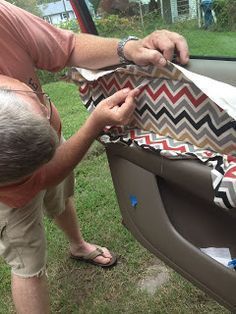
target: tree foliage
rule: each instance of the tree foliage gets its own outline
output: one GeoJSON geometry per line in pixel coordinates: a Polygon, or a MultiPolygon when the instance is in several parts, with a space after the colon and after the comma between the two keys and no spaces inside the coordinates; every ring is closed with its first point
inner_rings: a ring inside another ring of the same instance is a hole
{"type": "Polygon", "coordinates": [[[10,3],[11,3],[35,15],[41,16],[40,15],[42,14],[37,6],[37,0],[5,0],[8,1],[10,3]]]}
{"type": "Polygon", "coordinates": [[[216,29],[222,30],[226,30],[235,31],[236,29],[236,0],[214,0],[213,5],[214,11],[216,15],[217,21],[216,29]]]}
{"type": "Polygon", "coordinates": [[[102,0],[91,0],[91,2],[94,8],[95,12],[97,12],[97,10],[101,1],[102,0]]]}

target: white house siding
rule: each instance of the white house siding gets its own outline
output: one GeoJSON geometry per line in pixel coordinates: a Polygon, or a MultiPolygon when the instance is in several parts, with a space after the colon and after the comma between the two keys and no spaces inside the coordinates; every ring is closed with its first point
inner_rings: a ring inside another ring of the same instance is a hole
{"type": "MultiPolygon", "coordinates": [[[[66,21],[67,19],[63,14],[63,13],[64,12],[48,16],[45,16],[44,19],[50,23],[56,25],[60,24],[62,22],[66,21]]],[[[69,12],[67,12],[68,16],[69,21],[70,20],[73,19],[75,19],[75,15],[73,11],[69,12]]]]}
{"type": "MultiPolygon", "coordinates": [[[[164,16],[163,5],[163,0],[160,0],[161,12],[161,16],[163,17],[164,16]]],[[[164,0],[164,1],[165,1],[166,0],[164,0]]]]}
{"type": "Polygon", "coordinates": [[[193,18],[197,18],[198,12],[197,5],[198,7],[197,0],[191,0],[193,1],[189,1],[189,3],[190,13],[189,11],[190,18],[195,19],[193,18]]]}
{"type": "MultiPolygon", "coordinates": [[[[39,5],[38,7],[42,13],[43,18],[47,21],[52,24],[57,25],[69,19],[69,20],[74,19],[76,18],[69,0],[60,0],[58,1],[52,2],[44,4],[39,5]],[[67,12],[67,17],[66,15],[67,12]]],[[[94,10],[92,5],[89,0],[85,0],[86,3],[92,15],[94,14],[94,10]]]]}
{"type": "MultiPolygon", "coordinates": [[[[189,19],[196,18],[197,16],[197,0],[189,0],[188,3],[189,12],[186,14],[179,14],[178,9],[178,4],[177,0],[170,0],[171,2],[172,20],[172,22],[183,19],[189,19]]],[[[184,8],[184,1],[179,0],[179,6],[183,6],[181,7],[184,8]]]]}
{"type": "Polygon", "coordinates": [[[177,0],[173,0],[169,1],[171,2],[171,8],[172,18],[172,22],[175,22],[178,18],[178,13],[177,4],[177,0]]]}

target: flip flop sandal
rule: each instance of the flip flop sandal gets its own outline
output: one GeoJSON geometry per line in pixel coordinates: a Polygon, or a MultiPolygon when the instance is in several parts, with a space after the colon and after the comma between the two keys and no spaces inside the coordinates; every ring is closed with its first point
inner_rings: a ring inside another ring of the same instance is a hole
{"type": "Polygon", "coordinates": [[[72,254],[70,254],[70,258],[74,259],[75,260],[84,262],[97,266],[104,268],[107,268],[115,266],[117,263],[117,258],[116,254],[110,251],[111,257],[112,255],[110,262],[106,264],[100,263],[93,260],[98,256],[102,256],[105,257],[104,254],[103,247],[97,246],[96,245],[96,249],[93,251],[89,253],[82,256],[76,256],[72,254]]]}

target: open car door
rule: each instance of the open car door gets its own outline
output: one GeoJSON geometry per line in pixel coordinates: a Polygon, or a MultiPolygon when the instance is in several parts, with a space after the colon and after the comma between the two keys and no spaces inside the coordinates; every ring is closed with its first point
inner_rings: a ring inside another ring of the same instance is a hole
{"type": "MultiPolygon", "coordinates": [[[[226,266],[203,252],[202,248],[228,248],[232,260],[236,258],[236,209],[233,205],[230,210],[226,210],[214,202],[214,189],[212,183],[212,168],[198,160],[174,160],[166,158],[153,151],[143,149],[137,145],[125,145],[119,142],[106,144],[106,151],[117,197],[124,224],[137,240],[147,249],[194,284],[214,298],[220,303],[233,312],[236,312],[236,273],[234,269],[226,266]]],[[[191,71],[218,80],[236,87],[236,59],[232,58],[196,57],[192,56],[186,68],[191,71]]],[[[97,34],[96,28],[93,23],[85,2],[81,0],[71,0],[74,9],[82,30],[89,33],[97,34]]],[[[235,193],[235,182],[230,193],[235,193]]],[[[236,132],[235,123],[232,132],[236,132]]]]}

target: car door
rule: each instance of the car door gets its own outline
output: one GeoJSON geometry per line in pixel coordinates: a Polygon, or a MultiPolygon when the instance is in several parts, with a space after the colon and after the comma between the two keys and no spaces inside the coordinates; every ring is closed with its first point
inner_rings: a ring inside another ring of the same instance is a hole
{"type": "MultiPolygon", "coordinates": [[[[212,183],[212,169],[204,163],[197,160],[171,160],[151,150],[146,150],[134,145],[124,145],[120,142],[106,144],[106,151],[110,167],[112,178],[124,224],[137,240],[146,248],[186,278],[233,312],[236,311],[236,273],[233,268],[226,267],[215,258],[206,253],[202,248],[226,249],[230,252],[231,260],[236,259],[236,222],[235,207],[228,211],[214,202],[214,191],[212,183]]],[[[174,9],[171,2],[166,1],[160,9],[165,20],[173,26],[177,19],[192,18],[197,28],[196,32],[186,32],[186,37],[194,47],[189,64],[185,67],[191,71],[228,84],[236,87],[236,59],[234,54],[236,46],[235,35],[231,32],[225,32],[226,40],[232,40],[231,50],[227,51],[222,48],[223,54],[219,49],[214,53],[213,41],[205,51],[197,50],[197,40],[209,32],[213,33],[209,38],[214,40],[214,28],[225,23],[217,19],[222,18],[222,12],[227,8],[199,5],[198,1],[176,1],[174,9]],[[196,38],[192,38],[194,33],[196,38]]],[[[98,33],[85,2],[73,0],[72,3],[82,30],[94,34],[98,33]]],[[[161,2],[146,1],[145,3],[140,2],[131,8],[140,16],[141,27],[143,27],[143,16],[150,5],[160,5],[161,2]]],[[[111,5],[107,10],[120,10],[119,5],[111,5]]],[[[235,23],[231,21],[232,30],[235,23]]],[[[223,46],[225,41],[220,37],[223,46]]],[[[231,192],[235,193],[233,187],[231,192]]],[[[96,18],[99,19],[98,12],[96,18]]],[[[236,132],[234,128],[231,132],[236,132]]]]}

